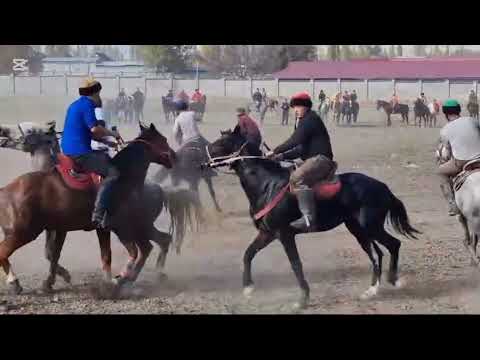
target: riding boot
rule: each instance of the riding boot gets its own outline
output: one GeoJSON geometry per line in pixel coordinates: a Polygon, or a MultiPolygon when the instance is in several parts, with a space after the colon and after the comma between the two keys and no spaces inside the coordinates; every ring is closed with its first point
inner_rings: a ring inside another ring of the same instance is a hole
{"type": "Polygon", "coordinates": [[[316,205],[315,196],[313,190],[307,187],[303,187],[294,191],[296,195],[299,203],[299,207],[303,216],[299,219],[294,221],[289,225],[303,232],[312,232],[316,231],[316,205]]]}
{"type": "Polygon", "coordinates": [[[111,227],[109,209],[112,192],[114,183],[113,179],[108,179],[103,181],[98,191],[95,202],[94,209],[92,215],[92,223],[96,228],[107,229],[111,227]]]}
{"type": "Polygon", "coordinates": [[[444,196],[447,201],[449,209],[448,210],[448,214],[451,216],[455,216],[460,214],[460,210],[458,208],[455,200],[455,196],[452,185],[450,180],[446,181],[442,181],[441,185],[440,186],[442,192],[444,196]]]}

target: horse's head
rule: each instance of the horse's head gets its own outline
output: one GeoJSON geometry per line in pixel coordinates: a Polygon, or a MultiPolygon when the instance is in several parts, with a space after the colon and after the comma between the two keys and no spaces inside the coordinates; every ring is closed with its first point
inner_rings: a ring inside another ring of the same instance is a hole
{"type": "Polygon", "coordinates": [[[380,110],[381,106],[382,108],[382,104],[381,100],[377,100],[376,105],[376,109],[379,110],[380,110]]]}
{"type": "Polygon", "coordinates": [[[160,133],[153,124],[148,127],[140,123],[140,134],[135,141],[144,142],[149,145],[149,147],[151,154],[151,161],[157,164],[165,166],[167,168],[172,168],[174,162],[176,158],[175,152],[171,149],[165,136],[160,133]]]}
{"type": "Polygon", "coordinates": [[[221,137],[216,140],[208,145],[208,152],[212,158],[228,156],[240,150],[244,145],[247,141],[241,133],[238,124],[233,131],[231,130],[220,131],[221,137]]]}

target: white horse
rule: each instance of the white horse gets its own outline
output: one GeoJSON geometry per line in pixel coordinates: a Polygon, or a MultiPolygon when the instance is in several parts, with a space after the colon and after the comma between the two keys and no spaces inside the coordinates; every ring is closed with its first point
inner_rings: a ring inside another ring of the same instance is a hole
{"type": "MultiPolygon", "coordinates": [[[[480,233],[480,157],[470,161],[464,166],[464,170],[452,180],[455,194],[455,202],[461,214],[457,217],[465,232],[464,245],[471,257],[471,263],[476,266],[480,266],[480,259],[477,255],[476,250],[480,233]]],[[[448,161],[451,157],[451,149],[449,145],[440,143],[436,153],[437,162],[442,163],[448,161]]]]}
{"type": "Polygon", "coordinates": [[[328,114],[330,106],[330,100],[327,98],[322,102],[319,107],[319,114],[321,119],[325,122],[329,121],[328,120],[328,114]]]}

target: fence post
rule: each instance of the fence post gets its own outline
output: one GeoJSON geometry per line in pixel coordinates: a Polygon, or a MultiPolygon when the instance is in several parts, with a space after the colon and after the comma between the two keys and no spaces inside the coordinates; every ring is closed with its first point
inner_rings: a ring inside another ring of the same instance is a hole
{"type": "Polygon", "coordinates": [[[39,75],[39,90],[41,96],[42,93],[42,77],[43,76],[39,75]]]}
{"type": "Polygon", "coordinates": [[[121,86],[120,81],[120,76],[117,75],[116,77],[118,90],[118,93],[120,93],[121,86]]]}
{"type": "Polygon", "coordinates": [[[175,75],[171,74],[171,86],[172,92],[174,89],[174,76],[175,75]]]}
{"type": "Polygon", "coordinates": [[[341,80],[339,77],[337,80],[337,91],[340,92],[341,92],[342,88],[341,90],[341,80]]]}
{"type": "Polygon", "coordinates": [[[478,90],[478,80],[475,80],[474,83],[475,93],[477,96],[478,90]]]}
{"type": "Polygon", "coordinates": [[[450,81],[451,80],[447,79],[445,81],[447,88],[448,99],[449,97],[450,99],[450,91],[451,93],[450,86],[450,81]]]}
{"type": "Polygon", "coordinates": [[[277,97],[280,97],[280,93],[279,80],[278,78],[274,79],[276,80],[276,87],[277,97]]]}
{"type": "Polygon", "coordinates": [[[396,83],[395,79],[392,79],[392,89],[394,90],[391,92],[396,94],[396,83]]]}
{"type": "Polygon", "coordinates": [[[419,79],[419,85],[420,89],[419,93],[422,93],[423,91],[423,80],[421,79],[419,79]]]}
{"type": "Polygon", "coordinates": [[[315,94],[314,79],[310,79],[311,88],[312,96],[312,100],[316,99],[315,98],[315,94]]]}
{"type": "Polygon", "coordinates": [[[65,86],[65,94],[68,95],[68,81],[67,74],[64,74],[65,86]]]}
{"type": "Polygon", "coordinates": [[[147,79],[148,78],[144,77],[144,92],[146,98],[147,95],[147,79]]]}
{"type": "Polygon", "coordinates": [[[370,80],[366,79],[363,81],[365,82],[366,92],[366,101],[368,102],[370,100],[369,97],[369,81],[370,80]]]}
{"type": "Polygon", "coordinates": [[[225,77],[223,79],[224,91],[224,95],[226,98],[227,94],[227,82],[225,77]]]}
{"type": "Polygon", "coordinates": [[[12,93],[14,96],[16,92],[15,83],[15,75],[16,74],[12,73],[12,93]]]}

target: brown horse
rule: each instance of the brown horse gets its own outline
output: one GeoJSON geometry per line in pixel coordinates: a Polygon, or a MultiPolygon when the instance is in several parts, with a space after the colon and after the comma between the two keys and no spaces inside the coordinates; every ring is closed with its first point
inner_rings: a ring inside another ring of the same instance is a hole
{"type": "MultiPolygon", "coordinates": [[[[95,191],[87,191],[75,190],[66,185],[58,171],[52,170],[48,172],[32,172],[22,175],[0,190],[0,225],[6,237],[0,244],[0,264],[7,275],[7,283],[12,293],[19,294],[22,289],[9,261],[9,258],[15,250],[36,239],[42,231],[47,230],[56,233],[55,243],[63,245],[67,232],[79,230],[90,231],[94,229],[90,219],[95,197],[95,191]]],[[[117,210],[113,215],[113,223],[119,214],[129,211],[139,211],[132,208],[131,203],[123,201],[143,186],[148,168],[151,162],[171,168],[175,155],[164,136],[160,134],[152,124],[149,128],[141,126],[141,134],[114,157],[113,162],[120,172],[120,177],[116,193],[121,195],[116,197],[112,207],[117,210]]],[[[129,239],[120,239],[132,258],[136,259],[119,278],[119,285],[126,280],[135,280],[143,267],[152,247],[148,240],[150,235],[143,232],[137,233],[133,229],[129,236],[137,238],[134,243],[129,239]],[[140,253],[137,258],[138,249],[140,253]]],[[[101,256],[105,271],[111,268],[110,234],[107,230],[97,230],[101,249],[101,256]]],[[[55,274],[58,259],[51,264],[51,273],[55,274]]]]}

